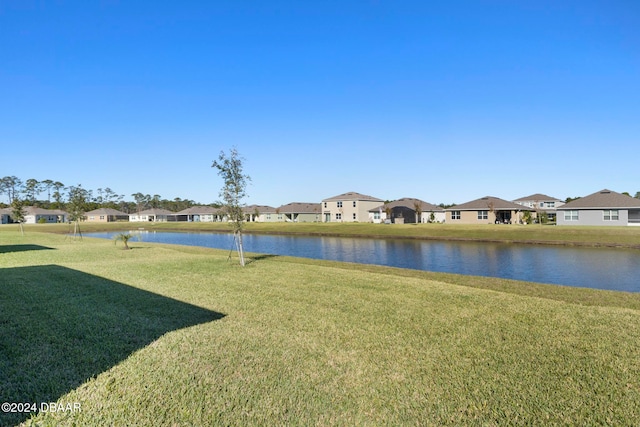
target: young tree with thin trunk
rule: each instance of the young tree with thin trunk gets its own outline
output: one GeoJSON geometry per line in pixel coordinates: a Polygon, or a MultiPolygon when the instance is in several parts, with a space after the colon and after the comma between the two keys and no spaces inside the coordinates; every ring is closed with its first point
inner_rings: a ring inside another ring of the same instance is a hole
{"type": "Polygon", "coordinates": [[[24,236],[24,228],[23,223],[24,225],[26,213],[24,209],[24,203],[19,197],[15,196],[12,201],[11,206],[11,214],[13,221],[19,223],[20,230],[22,235],[24,236]]]}
{"type": "Polygon", "coordinates": [[[87,190],[83,189],[81,185],[69,187],[69,200],[67,206],[67,210],[69,214],[69,220],[74,223],[74,229],[73,234],[74,238],[79,235],[81,239],[80,225],[79,227],[80,221],[84,220],[84,215],[87,209],[87,204],[90,197],[90,193],[87,190]]]}
{"type": "Polygon", "coordinates": [[[243,173],[243,160],[236,149],[232,148],[227,156],[222,150],[217,160],[213,161],[212,166],[218,170],[218,174],[223,180],[224,184],[219,194],[223,202],[223,209],[229,221],[233,228],[235,241],[240,259],[241,266],[245,266],[242,238],[242,234],[245,218],[242,201],[247,195],[246,190],[250,177],[243,173]]]}

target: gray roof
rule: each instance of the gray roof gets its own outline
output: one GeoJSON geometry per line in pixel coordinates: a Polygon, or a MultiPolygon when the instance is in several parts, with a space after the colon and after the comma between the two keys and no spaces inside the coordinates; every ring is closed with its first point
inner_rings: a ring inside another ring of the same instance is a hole
{"type": "Polygon", "coordinates": [[[578,209],[587,209],[592,208],[596,209],[603,208],[640,208],[640,200],[627,195],[622,194],[606,189],[600,191],[570,202],[558,208],[559,210],[578,209]]]}
{"type": "Polygon", "coordinates": [[[50,210],[50,209],[41,208],[33,206],[28,206],[30,207],[25,207],[24,209],[27,215],[67,215],[69,214],[65,211],[57,209],[50,210]]]}
{"type": "Polygon", "coordinates": [[[371,212],[377,211],[380,209],[384,210],[387,206],[391,208],[400,207],[406,207],[412,210],[415,210],[416,203],[419,203],[421,208],[422,212],[428,212],[445,211],[442,207],[434,205],[430,203],[414,198],[407,198],[409,197],[396,200],[386,205],[382,205],[375,208],[368,210],[371,212]]]}
{"type": "Polygon", "coordinates": [[[323,202],[332,201],[348,201],[352,200],[361,201],[368,201],[383,202],[383,200],[370,196],[361,194],[356,192],[348,192],[343,194],[328,198],[323,200],[323,202]]]}
{"type": "Polygon", "coordinates": [[[280,206],[277,210],[278,212],[286,214],[289,213],[298,213],[296,214],[304,213],[319,214],[321,211],[321,205],[322,204],[318,203],[293,202],[280,206]]]}
{"type": "Polygon", "coordinates": [[[126,216],[130,215],[126,213],[115,209],[109,208],[99,208],[85,213],[85,217],[87,215],[97,215],[118,216],[126,216]]]}
{"type": "Polygon", "coordinates": [[[190,215],[211,214],[217,214],[221,209],[210,206],[193,206],[176,213],[176,215],[190,215]]]}
{"type": "Polygon", "coordinates": [[[447,209],[447,211],[470,210],[509,210],[514,211],[527,210],[531,211],[533,209],[495,197],[489,196],[485,196],[485,197],[461,204],[453,206],[447,209]]]}
{"type": "Polygon", "coordinates": [[[263,213],[275,213],[276,209],[270,206],[262,205],[257,205],[253,204],[253,205],[246,206],[242,208],[242,211],[246,213],[252,214],[256,211],[257,211],[262,214],[263,213]]]}
{"type": "Polygon", "coordinates": [[[130,214],[131,215],[150,215],[159,216],[175,215],[175,212],[170,211],[165,209],[157,208],[151,208],[153,209],[148,209],[143,211],[130,214]]]}
{"type": "Polygon", "coordinates": [[[535,201],[562,201],[562,200],[546,195],[538,193],[532,195],[515,199],[514,202],[535,201]]]}

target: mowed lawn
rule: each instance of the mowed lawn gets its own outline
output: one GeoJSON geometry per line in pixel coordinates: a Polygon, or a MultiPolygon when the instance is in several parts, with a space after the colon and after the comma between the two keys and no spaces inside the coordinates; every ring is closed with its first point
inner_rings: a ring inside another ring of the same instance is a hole
{"type": "Polygon", "coordinates": [[[636,425],[640,419],[640,295],[563,287],[502,280],[252,254],[245,269],[227,260],[228,251],[133,242],[128,252],[111,241],[32,232],[20,237],[16,227],[0,227],[0,402],[58,402],[60,408],[81,408],[36,414],[0,413],[0,425],[22,423],[42,425],[463,425],[636,425]]]}

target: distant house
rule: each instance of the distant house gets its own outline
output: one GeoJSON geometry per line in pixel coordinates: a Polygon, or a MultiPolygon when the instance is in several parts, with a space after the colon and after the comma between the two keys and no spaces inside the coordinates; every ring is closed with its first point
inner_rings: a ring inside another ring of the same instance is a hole
{"type": "Polygon", "coordinates": [[[170,222],[172,220],[186,222],[212,222],[221,221],[223,216],[221,209],[209,206],[193,206],[178,212],[169,217],[170,222]]]}
{"type": "Polygon", "coordinates": [[[485,197],[451,207],[446,210],[446,219],[447,223],[460,224],[469,224],[522,223],[522,213],[525,211],[533,211],[533,208],[507,201],[496,197],[487,196],[485,197]]]}
{"type": "Polygon", "coordinates": [[[394,223],[426,223],[432,221],[431,217],[433,213],[433,222],[441,222],[445,221],[445,210],[440,207],[418,199],[412,198],[402,198],[390,203],[380,205],[374,208],[369,210],[369,218],[371,222],[378,223],[384,222],[388,220],[394,223]],[[420,216],[417,215],[417,210],[420,210],[420,216]]]}
{"type": "Polygon", "coordinates": [[[129,221],[129,214],[110,208],[100,208],[85,213],[85,220],[88,222],[112,222],[121,221],[125,222],[129,221]]]}
{"type": "Polygon", "coordinates": [[[64,211],[60,210],[53,210],[41,208],[31,206],[25,208],[25,223],[33,224],[42,223],[63,223],[67,221],[68,213],[64,211]]]}
{"type": "Polygon", "coordinates": [[[288,204],[283,205],[276,209],[276,215],[280,217],[279,220],[287,222],[319,222],[321,219],[321,204],[315,203],[292,202],[288,204]]]}
{"type": "Polygon", "coordinates": [[[384,202],[383,200],[370,196],[354,192],[349,192],[322,200],[322,210],[323,222],[365,222],[369,221],[369,210],[377,207],[384,202]]]}
{"type": "Polygon", "coordinates": [[[245,214],[246,221],[251,222],[266,222],[273,221],[269,218],[276,213],[276,209],[270,206],[262,205],[254,205],[256,204],[247,206],[242,209],[245,214]]]}
{"type": "Polygon", "coordinates": [[[528,196],[519,198],[513,201],[515,203],[532,208],[533,208],[535,212],[546,212],[549,221],[554,222],[556,221],[556,209],[566,203],[559,199],[538,193],[528,196]]]}
{"type": "Polygon", "coordinates": [[[622,194],[609,190],[605,189],[592,194],[572,201],[558,208],[557,225],[601,225],[640,226],[640,200],[627,195],[622,194]]]}
{"type": "Polygon", "coordinates": [[[3,208],[1,209],[0,210],[0,224],[6,224],[10,223],[11,208],[3,208]]]}
{"type": "Polygon", "coordinates": [[[145,210],[138,213],[129,214],[129,222],[166,222],[170,220],[176,214],[173,212],[165,209],[153,208],[151,209],[145,210]]]}

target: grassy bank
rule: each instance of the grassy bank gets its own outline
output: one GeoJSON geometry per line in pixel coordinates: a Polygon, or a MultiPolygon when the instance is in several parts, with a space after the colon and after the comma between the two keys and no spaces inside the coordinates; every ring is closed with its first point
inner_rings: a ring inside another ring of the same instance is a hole
{"type": "MultiPolygon", "coordinates": [[[[245,230],[249,233],[255,233],[300,235],[422,239],[500,242],[514,243],[619,247],[640,249],[640,227],[607,227],[524,225],[463,225],[441,224],[395,224],[391,225],[363,223],[248,223],[245,230]]],[[[230,232],[230,226],[225,223],[114,223],[106,224],[85,223],[81,225],[83,231],[126,230],[141,228],[163,230],[230,232]]],[[[60,233],[69,233],[70,225],[62,224],[27,225],[31,231],[46,231],[60,233]]],[[[17,225],[5,225],[0,227],[10,227],[17,228],[17,225]]]]}
{"type": "Polygon", "coordinates": [[[0,243],[0,396],[7,402],[59,402],[66,408],[78,404],[81,411],[42,413],[29,420],[27,415],[0,413],[0,424],[22,422],[52,425],[421,425],[500,424],[633,425],[640,417],[640,295],[491,279],[281,257],[253,256],[246,269],[227,261],[228,251],[133,242],[130,252],[98,239],[71,240],[63,235],[37,233],[28,229],[24,238],[13,230],[1,228],[0,243]]]}

